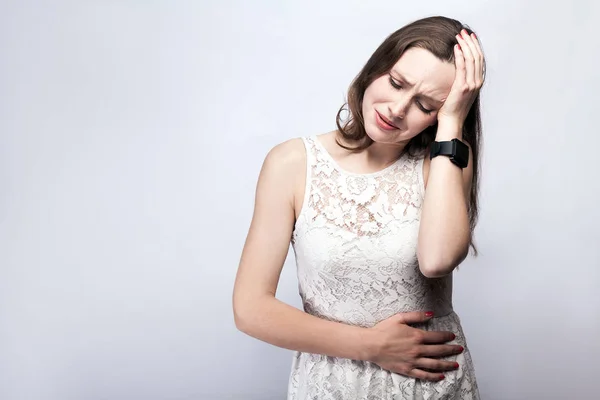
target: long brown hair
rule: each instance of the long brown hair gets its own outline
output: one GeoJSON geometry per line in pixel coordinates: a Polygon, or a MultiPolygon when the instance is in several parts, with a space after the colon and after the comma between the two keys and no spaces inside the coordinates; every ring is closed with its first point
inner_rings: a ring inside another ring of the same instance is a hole
{"type": "MultiPolygon", "coordinates": [[[[338,145],[351,151],[362,151],[373,143],[365,131],[362,110],[362,104],[365,91],[374,80],[389,72],[405,51],[412,47],[418,47],[429,51],[442,61],[454,63],[454,46],[457,42],[455,37],[464,28],[470,35],[473,31],[469,27],[456,20],[440,16],[436,16],[417,20],[405,26],[388,36],[372,55],[360,72],[353,81],[348,91],[347,101],[339,110],[336,117],[336,124],[345,142],[353,143],[354,147],[347,147],[338,141],[338,145]],[[347,119],[342,117],[344,111],[348,112],[347,119]]],[[[478,94],[464,122],[462,135],[464,141],[468,143],[472,150],[473,178],[469,201],[469,218],[471,234],[473,233],[478,217],[479,165],[481,138],[480,96],[478,94]]],[[[437,123],[426,129],[409,141],[403,152],[412,155],[418,154],[423,155],[435,138],[437,130],[437,123]]],[[[477,251],[472,234],[470,244],[476,256],[477,251]]]]}

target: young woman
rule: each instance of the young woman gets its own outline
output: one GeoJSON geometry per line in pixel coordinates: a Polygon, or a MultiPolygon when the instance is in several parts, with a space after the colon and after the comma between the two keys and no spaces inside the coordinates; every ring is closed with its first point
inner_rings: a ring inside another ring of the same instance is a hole
{"type": "Polygon", "coordinates": [[[459,320],[452,307],[452,271],[467,257],[477,216],[478,170],[480,127],[479,92],[484,80],[484,59],[477,36],[458,21],[440,16],[414,21],[390,35],[372,55],[349,89],[347,105],[337,115],[337,131],[290,140],[274,147],[267,155],[258,181],[254,214],[237,274],[233,302],[236,325],[243,332],[274,345],[295,351],[287,399],[479,399],[472,361],[459,320]],[[291,240],[295,253],[304,312],[279,301],[275,295],[281,269],[291,240]],[[345,108],[349,118],[340,118],[345,108]]]}

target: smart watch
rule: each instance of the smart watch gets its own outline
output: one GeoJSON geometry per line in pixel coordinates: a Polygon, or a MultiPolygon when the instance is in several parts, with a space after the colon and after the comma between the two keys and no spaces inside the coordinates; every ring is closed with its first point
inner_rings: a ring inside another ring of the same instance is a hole
{"type": "Polygon", "coordinates": [[[450,157],[451,162],[461,168],[467,167],[469,158],[469,149],[467,145],[461,141],[455,138],[450,141],[441,141],[443,142],[434,141],[431,146],[430,155],[430,160],[439,155],[450,157]]]}

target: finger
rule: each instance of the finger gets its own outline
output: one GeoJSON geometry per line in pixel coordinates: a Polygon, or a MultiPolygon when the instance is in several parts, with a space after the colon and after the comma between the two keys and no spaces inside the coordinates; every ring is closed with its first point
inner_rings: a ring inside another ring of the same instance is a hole
{"type": "Polygon", "coordinates": [[[432,381],[437,382],[442,380],[446,377],[442,374],[433,372],[428,372],[421,369],[416,369],[416,368],[412,370],[407,374],[405,375],[415,378],[428,381],[432,381]]]}
{"type": "Polygon", "coordinates": [[[414,365],[419,368],[424,370],[440,372],[451,371],[455,370],[459,368],[459,364],[457,362],[449,361],[445,361],[428,358],[421,358],[416,361],[414,365]]]}
{"type": "Polygon", "coordinates": [[[480,59],[479,52],[475,44],[475,39],[464,30],[462,30],[462,39],[467,43],[470,55],[473,59],[473,70],[472,81],[476,88],[479,83],[480,79],[479,75],[480,71],[480,59]]]}
{"type": "Polygon", "coordinates": [[[425,322],[429,320],[433,317],[433,312],[428,311],[424,312],[416,311],[418,312],[409,312],[397,314],[399,322],[403,324],[413,324],[425,322]]]}
{"type": "Polygon", "coordinates": [[[440,331],[421,331],[421,336],[422,338],[421,343],[426,344],[443,344],[451,341],[455,339],[456,335],[452,332],[440,331]]]}
{"type": "Polygon", "coordinates": [[[474,58],[469,45],[467,41],[468,39],[464,38],[460,33],[456,37],[460,45],[461,51],[463,55],[464,59],[465,69],[465,81],[470,88],[475,87],[474,72],[474,58]]]}
{"type": "Polygon", "coordinates": [[[479,40],[475,34],[476,33],[472,33],[471,36],[478,54],[479,62],[479,70],[478,72],[481,79],[481,83],[482,85],[485,77],[485,60],[481,46],[479,40]]]}
{"type": "Polygon", "coordinates": [[[456,72],[455,83],[458,82],[462,86],[466,81],[466,70],[465,61],[463,53],[460,44],[455,46],[455,58],[456,72]]]}
{"type": "Polygon", "coordinates": [[[420,350],[420,355],[424,357],[442,357],[453,356],[461,353],[465,350],[462,346],[458,345],[424,345],[420,350]]]}

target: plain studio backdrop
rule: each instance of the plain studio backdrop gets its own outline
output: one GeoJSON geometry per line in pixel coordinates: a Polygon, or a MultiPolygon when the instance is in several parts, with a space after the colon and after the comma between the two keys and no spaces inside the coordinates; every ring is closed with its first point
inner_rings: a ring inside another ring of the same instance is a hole
{"type": "MultiPolygon", "coordinates": [[[[385,36],[407,23],[429,15],[448,15],[468,23],[481,37],[488,63],[488,78],[482,94],[484,130],[480,221],[476,234],[481,256],[468,259],[455,274],[455,308],[464,323],[484,399],[589,399],[596,395],[600,349],[600,250],[598,92],[600,2],[593,1],[525,2],[521,0],[475,1],[176,1],[172,0],[1,1],[0,18],[0,99],[0,400],[252,400],[285,398],[292,353],[252,339],[234,329],[231,301],[233,282],[252,213],[255,184],[267,150],[286,139],[330,131],[350,82],[385,36]]],[[[277,297],[300,308],[292,252],[282,273],[277,297]]]]}

